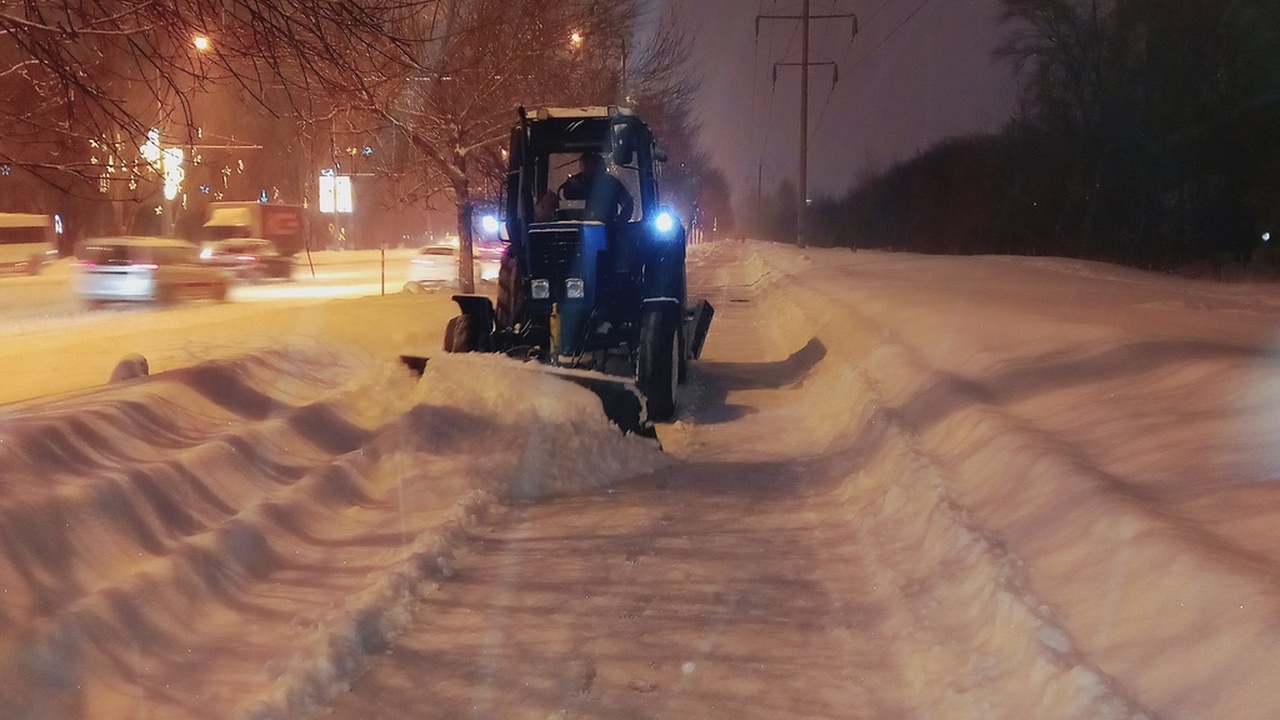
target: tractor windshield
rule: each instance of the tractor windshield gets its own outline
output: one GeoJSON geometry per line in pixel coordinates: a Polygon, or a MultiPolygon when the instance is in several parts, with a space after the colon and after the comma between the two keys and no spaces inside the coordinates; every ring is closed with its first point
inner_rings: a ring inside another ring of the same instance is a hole
{"type": "MultiPolygon", "coordinates": [[[[581,151],[551,153],[547,159],[546,186],[537,189],[537,196],[541,197],[544,193],[554,193],[558,200],[558,219],[577,219],[580,201],[571,197],[566,197],[562,190],[567,185],[572,185],[570,178],[581,172],[581,151]]],[[[638,168],[633,165],[627,166],[613,164],[611,160],[606,158],[604,168],[606,173],[619,181],[633,200],[631,213],[627,216],[618,218],[622,222],[635,222],[642,218],[640,183],[638,168]]]]}

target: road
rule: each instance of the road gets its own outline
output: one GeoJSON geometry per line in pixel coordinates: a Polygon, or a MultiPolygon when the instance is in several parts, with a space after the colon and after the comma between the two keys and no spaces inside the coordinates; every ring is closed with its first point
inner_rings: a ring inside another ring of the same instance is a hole
{"type": "MultiPolygon", "coordinates": [[[[314,269],[301,260],[293,281],[235,285],[225,303],[193,302],[170,307],[114,305],[89,310],[75,299],[72,288],[73,261],[63,259],[37,277],[13,276],[0,277],[0,324],[6,332],[6,344],[0,348],[0,359],[7,371],[0,388],[0,403],[20,401],[92,387],[105,382],[122,356],[134,353],[145,355],[155,372],[243,352],[292,337],[301,339],[328,331],[315,326],[326,302],[398,295],[406,282],[411,250],[393,250],[383,255],[378,251],[316,252],[314,269]],[[263,327],[272,328],[270,339],[260,335],[263,327]]],[[[370,337],[360,340],[361,345],[376,344],[375,329],[370,329],[370,337]]],[[[444,298],[449,288],[443,287],[430,291],[444,298]]],[[[408,348],[421,354],[427,348],[408,348]]]]}
{"type": "MultiPolygon", "coordinates": [[[[229,302],[316,301],[340,297],[357,297],[399,291],[408,278],[408,263],[413,254],[413,250],[395,249],[382,254],[378,251],[326,252],[314,254],[310,260],[304,256],[298,257],[293,280],[288,282],[265,282],[257,284],[235,284],[229,296],[229,302]]],[[[0,322],[25,324],[42,319],[61,318],[84,315],[88,312],[77,299],[72,288],[73,259],[63,259],[46,268],[41,275],[33,277],[14,275],[0,276],[0,322]]],[[[164,309],[140,308],[153,311],[164,309]]]]}

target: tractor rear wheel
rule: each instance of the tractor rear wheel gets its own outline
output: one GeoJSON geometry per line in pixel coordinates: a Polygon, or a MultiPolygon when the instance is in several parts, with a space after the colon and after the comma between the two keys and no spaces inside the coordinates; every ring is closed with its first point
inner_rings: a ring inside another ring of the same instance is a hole
{"type": "Polygon", "coordinates": [[[677,387],[679,379],[680,351],[680,332],[677,314],[668,308],[645,311],[642,317],[637,365],[637,386],[645,396],[648,418],[652,422],[663,422],[672,418],[675,413],[677,387]]]}

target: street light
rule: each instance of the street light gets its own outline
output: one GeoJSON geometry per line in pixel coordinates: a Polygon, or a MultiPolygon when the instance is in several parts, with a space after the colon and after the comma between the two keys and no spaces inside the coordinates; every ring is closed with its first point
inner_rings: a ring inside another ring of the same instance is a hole
{"type": "Polygon", "coordinates": [[[192,41],[193,47],[200,52],[207,52],[211,47],[211,40],[207,35],[201,34],[197,34],[193,36],[192,41]]]}
{"type": "Polygon", "coordinates": [[[573,48],[577,49],[584,43],[584,35],[579,30],[574,30],[570,35],[570,43],[573,48]]]}

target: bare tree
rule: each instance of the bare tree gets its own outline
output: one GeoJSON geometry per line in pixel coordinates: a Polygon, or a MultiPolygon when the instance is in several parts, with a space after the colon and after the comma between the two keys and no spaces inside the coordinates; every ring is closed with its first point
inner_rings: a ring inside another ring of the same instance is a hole
{"type": "MultiPolygon", "coordinates": [[[[471,218],[477,198],[496,198],[506,170],[501,153],[518,105],[619,103],[641,107],[686,158],[685,167],[706,164],[696,147],[696,129],[688,120],[693,87],[686,69],[689,43],[671,18],[646,18],[640,0],[415,0],[223,0],[0,0],[0,97],[12,100],[0,108],[0,119],[10,131],[0,135],[0,165],[17,168],[65,188],[75,183],[99,188],[122,206],[157,192],[157,172],[138,155],[151,129],[161,128],[166,142],[195,149],[201,136],[192,108],[198,97],[213,88],[235,88],[244,103],[286,124],[300,153],[311,160],[346,147],[351,139],[375,136],[408,152],[394,153],[406,203],[448,198],[457,203],[462,268],[471,268],[471,218]]],[[[462,288],[472,289],[470,273],[463,273],[462,288]]]]}
{"type": "Polygon", "coordinates": [[[550,3],[534,0],[453,0],[443,5],[437,19],[439,32],[427,39],[418,53],[420,61],[409,73],[364,87],[364,109],[394,130],[400,140],[415,150],[400,168],[406,202],[420,202],[446,196],[456,203],[460,254],[460,287],[468,292],[474,289],[472,219],[478,201],[497,200],[505,173],[503,151],[520,105],[638,104],[642,92],[675,100],[682,97],[687,41],[668,26],[643,43],[632,40],[643,17],[639,3],[584,0],[550,3]]]}
{"type": "Polygon", "coordinates": [[[320,0],[228,0],[219,4],[195,0],[0,0],[0,96],[8,101],[0,105],[0,168],[42,180],[66,192],[95,187],[122,206],[158,192],[157,174],[140,151],[153,129],[161,129],[166,145],[195,147],[200,135],[192,110],[194,98],[213,87],[236,88],[245,102],[270,115],[289,119],[300,130],[321,126],[325,114],[342,105],[335,99],[370,67],[414,63],[408,49],[417,46],[418,33],[431,31],[422,21],[437,5],[436,0],[354,0],[337,4],[320,0]]]}

